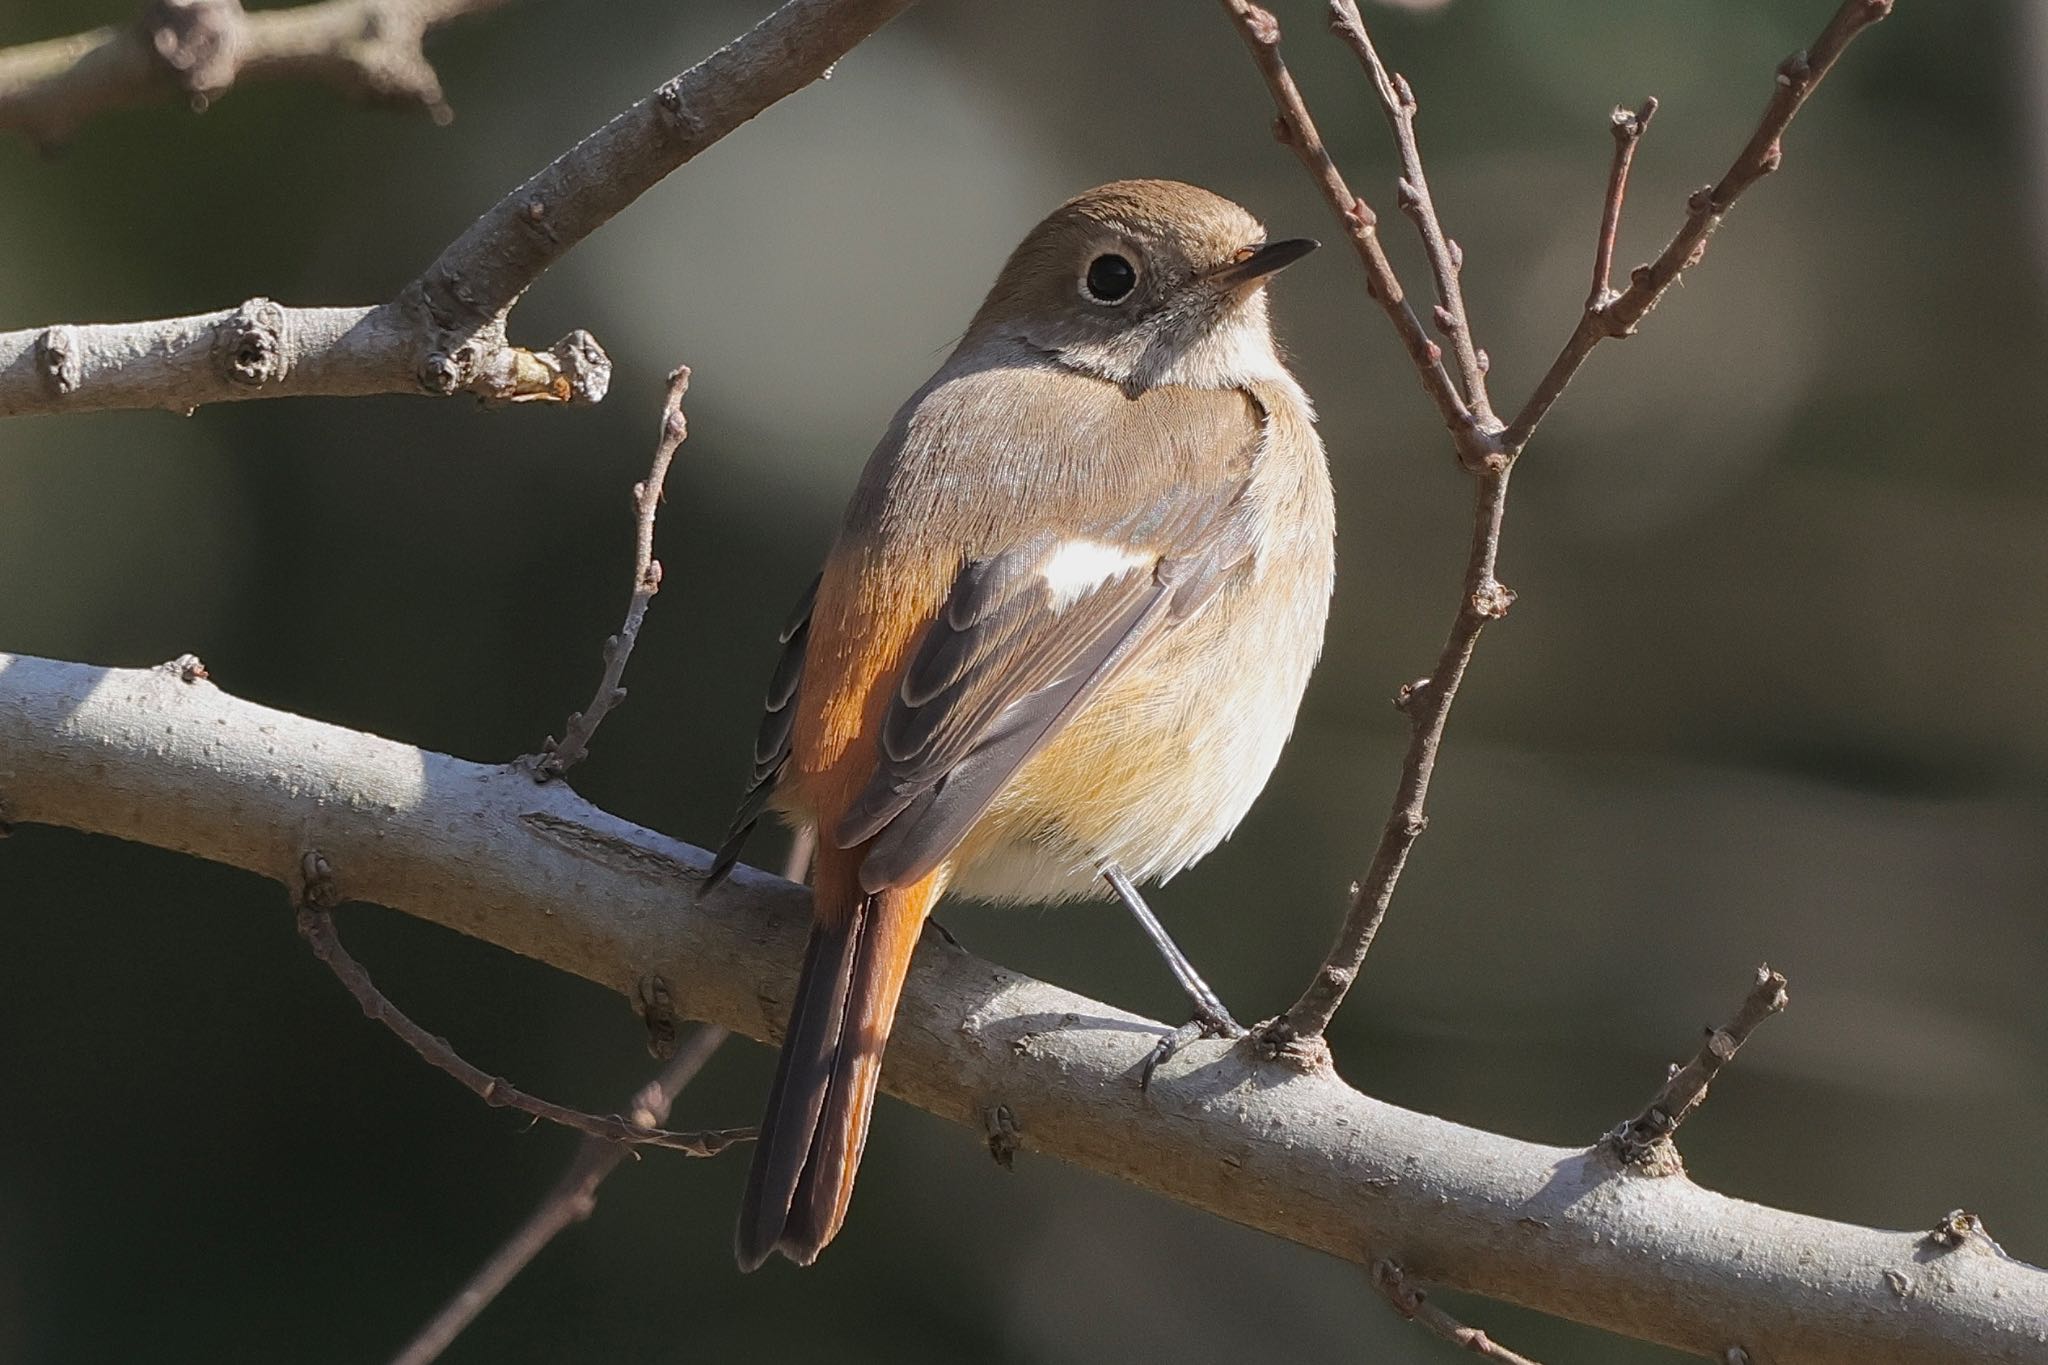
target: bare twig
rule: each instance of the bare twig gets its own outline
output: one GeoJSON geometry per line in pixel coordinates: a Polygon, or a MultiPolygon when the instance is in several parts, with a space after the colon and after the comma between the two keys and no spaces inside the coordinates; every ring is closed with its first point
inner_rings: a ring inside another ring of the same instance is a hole
{"type": "Polygon", "coordinates": [[[1483,1330],[1467,1326],[1428,1299],[1426,1291],[1407,1277],[1394,1261],[1382,1259],[1372,1269],[1373,1283],[1402,1316],[1425,1328],[1443,1340],[1468,1352],[1505,1365],[1539,1365],[1535,1361],[1495,1342],[1483,1330]]]}
{"type": "Polygon", "coordinates": [[[682,405],[692,375],[689,366],[680,366],[669,374],[660,432],[648,476],[633,488],[636,522],[635,555],[632,590],[620,630],[606,639],[603,648],[605,666],[595,693],[583,711],[570,714],[559,742],[550,736],[531,765],[537,780],[557,778],[587,756],[589,743],[605,716],[628,695],[620,681],[652,598],[660,589],[662,568],[653,553],[655,523],[672,459],[687,435],[687,424],[682,405]]]}
{"type": "Polygon", "coordinates": [[[1787,1008],[1787,977],[1765,965],[1757,969],[1754,982],[1735,1019],[1723,1028],[1709,1028],[1700,1051],[1683,1066],[1674,1066],[1663,1086],[1642,1112],[1607,1135],[1606,1143],[1622,1161],[1638,1165],[1675,1132],[1706,1098],[1710,1084],[1762,1022],[1787,1008]]]}
{"type": "Polygon", "coordinates": [[[441,124],[453,117],[436,74],[422,48],[427,32],[464,16],[498,8],[508,0],[335,0],[246,14],[239,0],[149,0],[133,23],[0,50],[0,131],[19,132],[44,149],[61,143],[89,118],[115,108],[180,94],[199,112],[243,81],[314,81],[367,101],[420,108],[441,124]]]}
{"type": "MultiPolygon", "coordinates": [[[[1461,463],[1475,477],[1474,520],[1458,611],[1432,674],[1403,686],[1395,704],[1411,719],[1411,734],[1392,807],[1365,877],[1354,885],[1336,943],[1297,1002],[1259,1032],[1268,1053],[1310,1067],[1328,1060],[1321,1038],[1368,956],[1413,844],[1427,824],[1426,799],[1452,705],[1485,624],[1505,614],[1515,595],[1496,578],[1509,475],[1534,429],[1585,356],[1603,336],[1626,334],[1687,265],[1735,196],[1778,163],[1780,137],[1801,104],[1855,34],[1888,14],[1893,0],[1846,0],[1810,51],[1780,65],[1779,86],[1761,125],[1722,182],[1693,196],[1693,215],[1658,262],[1636,269],[1629,290],[1608,299],[1606,285],[1633,146],[1654,110],[1654,100],[1615,127],[1616,149],[1596,252],[1595,294],[1606,301],[1585,310],[1579,328],[1512,424],[1503,432],[1486,412],[1483,386],[1474,388],[1464,424],[1447,419],[1461,463]]],[[[1385,307],[1433,398],[1455,397],[1435,346],[1420,351],[1409,341],[1415,318],[1381,276],[1392,271],[1372,234],[1372,218],[1359,219],[1278,51],[1278,28],[1269,14],[1244,0],[1223,0],[1274,96],[1288,140],[1358,242],[1368,268],[1368,292],[1385,307]]],[[[1487,368],[1472,336],[1458,281],[1460,255],[1437,221],[1414,132],[1415,98],[1406,81],[1385,68],[1353,0],[1331,0],[1332,28],[1366,66],[1393,130],[1403,169],[1401,201],[1422,237],[1440,295],[1438,323],[1454,344],[1472,344],[1470,367],[1460,349],[1460,369],[1477,380],[1487,368]]]]}
{"type": "Polygon", "coordinates": [[[1479,426],[1490,431],[1499,425],[1492,411],[1486,385],[1487,359],[1475,341],[1461,287],[1462,251],[1443,229],[1432,197],[1414,126],[1419,103],[1406,77],[1385,68],[1354,0],[1330,0],[1330,21],[1333,32],[1353,51],[1371,79],[1396,142],[1401,168],[1396,201],[1418,230],[1435,283],[1438,301],[1433,317],[1439,332],[1451,342],[1470,409],[1479,426]]]}
{"type": "Polygon", "coordinates": [[[320,854],[308,854],[305,898],[298,912],[298,928],[314,953],[346,987],[368,1017],[385,1025],[429,1064],[454,1078],[493,1107],[506,1107],[616,1145],[657,1147],[699,1157],[713,1156],[755,1135],[753,1129],[729,1129],[690,1133],[672,1132],[614,1116],[591,1115],[535,1097],[465,1061],[445,1040],[432,1035],[405,1015],[375,986],[365,969],[341,946],[319,888],[332,878],[320,854]]]}
{"type": "Polygon", "coordinates": [[[1461,460],[1468,468],[1481,468],[1497,451],[1494,436],[1481,425],[1445,369],[1441,347],[1427,337],[1378,238],[1378,214],[1350,189],[1324,145],[1293,78],[1279,53],[1280,27],[1273,14],[1248,0],[1221,1],[1263,76],[1277,110],[1276,136],[1292,150],[1314,179],[1345,230],[1366,271],[1368,292],[1387,314],[1452,437],[1461,460]]]}
{"type": "MultiPolygon", "coordinates": [[[[1882,1231],[1767,1208],[1706,1190],[1685,1177],[1635,1179],[1602,1150],[1533,1144],[1401,1109],[1356,1091],[1331,1072],[1282,1076],[1224,1039],[1191,1043],[1142,1094],[1134,1077],[1167,1027],[948,947],[936,936],[919,952],[903,996],[882,1087],[986,1138],[988,1109],[1007,1107],[1019,1145],[1367,1267],[1385,1255],[1439,1288],[1479,1293],[1704,1355],[1725,1352],[1733,1326],[1754,1358],[1817,1365],[1951,1365],[1955,1361],[2038,1362],[2048,1310],[2048,1274],[1989,1254],[1925,1255],[1925,1229],[1882,1231]],[[1889,1287],[1887,1270],[1912,1277],[1910,1298],[1889,1287]]],[[[688,1014],[766,1040],[783,1028],[810,911],[805,889],[745,866],[700,902],[691,895],[712,855],[597,809],[565,783],[538,784],[507,765],[473,763],[242,701],[178,668],[114,669],[0,654],[0,805],[14,824],[55,824],[211,859],[301,887],[303,849],[319,847],[332,862],[332,895],[389,906],[540,961],[634,999],[645,976],[663,976],[688,1014]]]]}
{"type": "Polygon", "coordinates": [[[1633,270],[1629,288],[1599,308],[1589,308],[1501,439],[1510,452],[1519,453],[1592,350],[1605,338],[1629,335],[1682,273],[1700,260],[1708,238],[1743,191],[1782,164],[1782,136],[1806,101],[1855,37],[1890,14],[1895,0],[1845,0],[1810,47],[1785,59],[1777,69],[1775,89],[1757,128],[1720,181],[1695,192],[1688,201],[1688,217],[1657,260],[1633,270]]]}
{"type": "MultiPolygon", "coordinates": [[[[586,1137],[570,1167],[522,1225],[479,1267],[471,1278],[393,1359],[393,1365],[425,1365],[437,1359],[560,1231],[590,1217],[599,1187],[624,1159],[629,1149],[615,1142],[586,1137]]],[[[664,1121],[676,1098],[730,1034],[720,1026],[706,1025],[695,1030],[660,1074],[637,1093],[626,1112],[633,1124],[650,1129],[664,1121]]]]}
{"type": "Polygon", "coordinates": [[[139,323],[47,326],[0,334],[0,416],[123,408],[192,409],[207,403],[283,396],[405,393],[444,396],[465,393],[495,401],[596,402],[605,394],[611,363],[588,333],[575,332],[545,352],[510,345],[505,328],[513,305],[547,268],[664,177],[779,100],[818,78],[912,0],[788,0],[759,24],[594,131],[475,220],[427,269],[385,304],[344,308],[288,309],[261,298],[227,312],[139,323]]]}
{"type": "Polygon", "coordinates": [[[1637,148],[1659,106],[1656,97],[1648,97],[1638,109],[1633,111],[1617,106],[1611,114],[1611,129],[1615,145],[1596,248],[1591,285],[1585,307],[1589,312],[1606,308],[1616,296],[1611,284],[1612,265],[1631,166],[1637,148]]]}

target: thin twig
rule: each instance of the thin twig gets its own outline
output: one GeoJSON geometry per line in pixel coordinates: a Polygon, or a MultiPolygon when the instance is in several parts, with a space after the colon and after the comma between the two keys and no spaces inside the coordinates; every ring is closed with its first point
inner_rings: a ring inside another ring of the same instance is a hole
{"type": "MultiPolygon", "coordinates": [[[[594,1209],[598,1187],[624,1159],[629,1148],[613,1142],[587,1137],[563,1177],[526,1219],[404,1348],[393,1359],[393,1365],[425,1365],[436,1360],[561,1230],[586,1219],[594,1209]]],[[[632,1123],[650,1128],[664,1122],[677,1095],[697,1074],[730,1033],[721,1027],[706,1024],[694,1031],[662,1072],[635,1095],[627,1111],[632,1123]]]]}
{"type": "Polygon", "coordinates": [[[1611,1150],[1626,1163],[1640,1163],[1662,1142],[1669,1139],[1706,1098],[1709,1086],[1760,1024],[1788,1006],[1787,977],[1765,965],[1758,967],[1753,985],[1734,1020],[1723,1028],[1709,1028],[1700,1051],[1685,1065],[1673,1067],[1664,1085],[1640,1114],[1611,1131],[1606,1140],[1611,1150]]]}
{"type": "MultiPolygon", "coordinates": [[[[1602,336],[1626,334],[1688,263],[1736,195],[1777,165],[1780,134],[1851,37],[1890,12],[1891,0],[1846,0],[1810,51],[1780,66],[1779,87],[1758,130],[1721,183],[1694,196],[1694,215],[1658,262],[1635,271],[1629,290],[1583,312],[1579,329],[1507,431],[1494,431],[1483,416],[1450,426],[1461,463],[1475,476],[1474,520],[1458,610],[1432,674],[1404,686],[1395,704],[1411,719],[1411,735],[1391,810],[1365,877],[1353,887],[1336,943],[1296,1003],[1260,1031],[1267,1052],[1312,1067],[1328,1057],[1321,1038],[1362,967],[1386,914],[1412,845],[1427,824],[1426,798],[1451,708],[1484,625],[1505,614],[1515,595],[1497,580],[1499,546],[1512,463],[1571,375],[1602,336]]],[[[1438,223],[1414,135],[1415,99],[1405,80],[1388,73],[1352,0],[1331,0],[1333,28],[1366,66],[1394,132],[1403,168],[1403,204],[1417,224],[1436,277],[1447,336],[1471,338],[1457,279],[1460,257],[1438,223]]],[[[1272,91],[1291,144],[1348,227],[1359,222],[1345,207],[1348,190],[1318,139],[1298,90],[1277,53],[1278,30],[1268,14],[1243,0],[1223,0],[1272,91]]],[[[1655,108],[1650,101],[1635,116],[1626,156],[1619,144],[1604,208],[1595,289],[1608,273],[1632,147],[1655,108]]],[[[1423,352],[1410,345],[1411,358],[1433,398],[1448,382],[1436,347],[1423,352]]],[[[1369,292],[1383,303],[1390,296],[1377,271],[1388,268],[1375,240],[1367,260],[1369,292]]],[[[1404,305],[1386,308],[1405,342],[1414,316],[1404,305]]],[[[1473,364],[1483,374],[1482,353],[1474,344],[1473,364]]],[[[1617,144],[1626,132],[1617,119],[1617,144]]]]}
{"type": "Polygon", "coordinates": [[[1373,1266],[1372,1275],[1374,1284],[1402,1316],[1425,1328],[1443,1340],[1472,1354],[1507,1365],[1539,1365],[1536,1361],[1495,1342],[1483,1330],[1466,1325],[1429,1300],[1426,1291],[1407,1277],[1394,1261],[1382,1259],[1373,1266]]]}
{"type": "Polygon", "coordinates": [[[1634,112],[1618,105],[1611,113],[1611,129],[1615,146],[1596,247],[1591,286],[1585,306],[1588,312],[1607,308],[1617,295],[1611,284],[1612,265],[1631,166],[1637,148],[1659,106],[1657,99],[1652,95],[1634,112]]]}
{"type": "Polygon", "coordinates": [[[1345,230],[1366,270],[1368,293],[1387,314],[1452,438],[1461,460],[1468,468],[1481,468],[1497,451],[1495,436],[1480,425],[1443,364],[1442,348],[1427,337],[1379,241],[1377,213],[1350,189],[1324,145],[1297,86],[1279,53],[1280,27],[1273,14],[1248,0],[1221,0],[1261,73],[1277,109],[1276,136],[1292,150],[1314,179],[1345,230]]]}
{"type": "Polygon", "coordinates": [[[1787,58],[1777,68],[1775,89],[1755,132],[1718,183],[1696,191],[1688,201],[1688,217],[1657,260],[1633,270],[1629,287],[1602,307],[1588,309],[1502,438],[1510,453],[1519,453],[1592,350],[1605,338],[1630,335],[1682,273],[1700,260],[1707,240],[1735,201],[1748,187],[1782,165],[1782,136],[1807,100],[1855,37],[1892,13],[1894,0],[1845,0],[1810,47],[1787,58]]]}
{"type": "MultiPolygon", "coordinates": [[[[740,1142],[751,1140],[755,1130],[742,1128],[687,1133],[651,1128],[617,1116],[593,1115],[535,1097],[467,1062],[445,1040],[433,1035],[406,1016],[374,984],[365,969],[339,944],[329,912],[310,890],[297,915],[298,928],[317,958],[324,962],[358,1002],[366,1016],[382,1023],[431,1065],[449,1075],[492,1106],[510,1108],[613,1144],[657,1147],[699,1157],[713,1156],[740,1142]]],[[[317,854],[308,855],[309,868],[324,863],[317,854]]],[[[321,879],[308,876],[309,888],[321,879]]]]}
{"type": "Polygon", "coordinates": [[[455,19],[500,7],[508,0],[331,0],[247,14],[238,0],[148,0],[134,22],[0,50],[0,131],[20,132],[41,148],[52,150],[95,114],[179,93],[200,112],[240,83],[258,80],[300,80],[326,84],[349,96],[377,103],[417,107],[443,125],[453,118],[440,82],[422,47],[426,33],[455,19]]]}
{"type": "Polygon", "coordinates": [[[583,711],[570,714],[559,742],[550,735],[531,766],[537,781],[559,777],[587,756],[591,739],[607,714],[627,697],[621,680],[651,599],[660,589],[663,569],[653,553],[655,523],[672,460],[687,435],[687,423],[682,404],[688,390],[692,370],[681,365],[669,374],[659,436],[647,478],[633,486],[636,525],[635,556],[632,588],[621,628],[603,643],[604,668],[597,689],[583,711]]]}
{"type": "Polygon", "coordinates": [[[1470,409],[1481,428],[1497,429],[1486,385],[1487,357],[1475,340],[1461,286],[1463,251],[1443,229],[1432,197],[1414,127],[1419,104],[1405,76],[1388,71],[1372,41],[1354,0],[1330,0],[1330,22],[1333,32],[1351,48],[1371,79],[1396,142],[1402,171],[1396,201],[1420,234],[1436,288],[1438,302],[1433,317],[1439,331],[1451,342],[1470,409]]]}

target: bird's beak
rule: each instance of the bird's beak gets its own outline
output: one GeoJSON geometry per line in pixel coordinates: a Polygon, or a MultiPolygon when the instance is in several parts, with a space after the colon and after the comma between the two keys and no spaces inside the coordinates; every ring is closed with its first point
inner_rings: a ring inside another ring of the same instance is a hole
{"type": "Polygon", "coordinates": [[[1303,238],[1264,243],[1246,248],[1235,259],[1207,272],[1205,278],[1221,287],[1236,288],[1248,285],[1272,275],[1318,248],[1318,241],[1303,238]]]}

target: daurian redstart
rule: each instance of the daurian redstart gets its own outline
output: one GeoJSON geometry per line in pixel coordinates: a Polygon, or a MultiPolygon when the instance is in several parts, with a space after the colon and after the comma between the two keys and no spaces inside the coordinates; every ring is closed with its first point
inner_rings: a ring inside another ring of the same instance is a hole
{"type": "Polygon", "coordinates": [[[1322,644],[1333,577],[1333,497],[1310,403],[1274,349],[1263,284],[1316,243],[1266,240],[1262,225],[1235,204],[1186,183],[1130,180],[1092,189],[1054,210],[1012,254],[954,353],[897,414],[865,468],[819,580],[786,631],[755,753],[755,778],[714,877],[730,866],[747,829],[769,808],[818,830],[812,932],[746,1190],[735,1244],[741,1267],[753,1270],[774,1251],[808,1265],[843,1224],[901,986],[927,914],[945,890],[995,902],[1046,902],[1114,894],[1138,914],[1195,1000],[1198,1023],[1211,1030],[1237,1029],[1153,920],[1132,883],[1172,876],[1218,845],[1239,822],[1274,767],[1322,644]]]}

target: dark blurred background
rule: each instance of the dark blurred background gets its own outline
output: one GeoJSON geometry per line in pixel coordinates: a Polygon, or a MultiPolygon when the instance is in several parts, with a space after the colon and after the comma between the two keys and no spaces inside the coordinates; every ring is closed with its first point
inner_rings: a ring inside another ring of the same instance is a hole
{"type": "MultiPolygon", "coordinates": [[[[1384,1099],[1536,1140],[1583,1144],[1633,1109],[1766,959],[1791,973],[1793,1010],[1761,1033],[1685,1135],[1691,1171],[1714,1188],[1839,1219],[1910,1229],[1966,1205],[2019,1257],[2048,1261],[2039,1135],[2048,1119],[2046,631],[2048,467],[2028,412],[2043,366],[2044,6],[1909,0],[1856,48],[1792,133],[1785,172],[1759,186],[1637,340],[1602,348],[1544,430],[1518,478],[1502,572],[1521,600],[1482,645],[1441,766],[1432,823],[1334,1043],[1345,1074],[1384,1099]]],[[[0,426],[0,649],[135,666],[193,650],[239,696],[481,760],[527,752],[587,695],[629,574],[629,487],[645,465],[666,369],[692,364],[691,427],[659,536],[668,575],[616,714],[575,785],[611,810],[700,842],[714,838],[742,781],[774,631],[821,554],[858,467],[894,406],[937,364],[1015,238],[1061,197],[1119,175],[1186,177],[1247,203],[1279,233],[1337,236],[1306,178],[1270,137],[1267,97],[1213,6],[931,1],[637,203],[542,282],[513,320],[529,343],[587,325],[619,363],[609,400],[590,411],[499,411],[400,397],[17,420],[0,426]]],[[[0,1361],[381,1360],[451,1292],[559,1173],[574,1141],[484,1107],[365,1020],[300,945],[276,885],[158,851],[28,827],[0,846],[0,1361]]],[[[849,1231],[814,1271],[736,1276],[727,1245],[745,1162],[639,1161],[453,1349],[451,1360],[1433,1361],[1452,1355],[1377,1304],[1357,1270],[1032,1156],[1000,1172],[975,1138],[885,1099],[849,1231]]],[[[318,88],[237,89],[201,118],[170,105],[100,117],[53,158],[0,140],[0,327],[207,311],[261,292],[297,304],[385,298],[490,202],[585,131],[756,19],[755,4],[529,0],[433,40],[456,123],[349,108],[318,88]]],[[[1616,101],[1664,101],[1641,157],[1620,260],[1646,259],[1751,130],[1778,59],[1816,32],[1832,0],[1724,0],[1716,5],[1458,0],[1434,14],[1375,13],[1383,47],[1421,92],[1426,151],[1503,403],[1524,394],[1580,306],[1616,101]]],[[[1242,1018],[1282,1008],[1322,953],[1384,813],[1405,735],[1386,698],[1433,659],[1456,597],[1469,493],[1405,361],[1341,246],[1294,269],[1276,289],[1277,321],[1323,414],[1343,522],[1332,641],[1286,760],[1236,840],[1160,896],[1182,942],[1242,1018]]],[[[368,906],[344,913],[342,931],[396,999],[478,1061],[552,1097],[607,1109],[650,1073],[637,1020],[598,988],[368,906]]],[[[1113,912],[951,909],[946,921],[977,952],[1163,1018],[1182,1005],[1136,933],[1113,912]]],[[[1309,2],[1285,2],[1292,62],[1354,184],[1391,208],[1392,157],[1368,90],[1309,2]]],[[[1676,1358],[1494,1304],[1458,1307],[1535,1356],[1597,1363],[1676,1358]]],[[[752,1121],[771,1058],[735,1042],[678,1107],[682,1126],[752,1121]]],[[[5,0],[0,44],[128,18],[132,0],[5,0]]],[[[1421,288],[1405,224],[1387,237],[1421,288]]]]}

